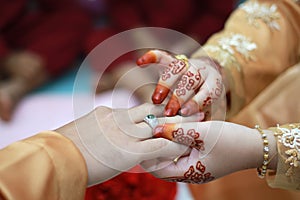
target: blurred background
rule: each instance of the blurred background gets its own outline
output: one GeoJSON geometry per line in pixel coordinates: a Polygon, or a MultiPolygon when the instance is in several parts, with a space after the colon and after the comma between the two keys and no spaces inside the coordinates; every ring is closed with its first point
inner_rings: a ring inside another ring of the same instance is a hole
{"type": "MultiPolygon", "coordinates": [[[[234,8],[243,1],[227,0],[157,0],[62,0],[58,1],[52,0],[0,0],[0,114],[0,149],[13,142],[29,136],[43,130],[52,130],[74,119],[72,101],[73,86],[77,71],[84,58],[100,43],[111,36],[126,30],[139,27],[161,27],[176,30],[193,38],[203,45],[210,35],[222,29],[224,23],[234,8]]],[[[214,199],[223,200],[254,199],[258,200],[279,199],[295,199],[300,196],[295,193],[286,191],[269,189],[264,180],[258,180],[254,170],[237,173],[205,185],[189,185],[164,182],[146,173],[123,173],[111,180],[87,189],[86,200],[115,199],[198,199],[206,200],[214,199]]],[[[95,105],[116,106],[111,104],[111,90],[114,86],[116,80],[114,75],[119,73],[137,58],[137,53],[127,53],[116,60],[106,69],[96,64],[85,67],[84,74],[87,84],[82,86],[82,94],[96,86],[96,101],[95,105]],[[93,77],[94,71],[105,71],[102,81],[98,86],[97,78],[93,77]]],[[[122,89],[117,90],[121,108],[123,99],[127,99],[130,94],[122,89]]],[[[138,96],[131,101],[129,106],[137,105],[144,101],[143,97],[138,96]]],[[[150,39],[145,36],[144,40],[150,39]]]]}

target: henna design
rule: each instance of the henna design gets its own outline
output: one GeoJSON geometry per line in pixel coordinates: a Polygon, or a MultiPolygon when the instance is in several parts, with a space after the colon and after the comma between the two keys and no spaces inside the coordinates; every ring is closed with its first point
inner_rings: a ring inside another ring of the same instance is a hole
{"type": "Polygon", "coordinates": [[[178,74],[186,67],[186,63],[184,61],[180,60],[177,60],[177,59],[173,61],[172,62],[169,66],[172,68],[172,74],[174,75],[178,74]]]}
{"type": "Polygon", "coordinates": [[[223,91],[222,83],[221,83],[220,79],[217,79],[216,84],[217,88],[215,90],[215,95],[218,97],[220,97],[223,91]]]}
{"type": "Polygon", "coordinates": [[[166,67],[163,71],[162,76],[162,80],[165,81],[171,77],[170,70],[171,72],[171,68],[170,67],[166,67]]]}
{"type": "Polygon", "coordinates": [[[185,95],[187,92],[188,91],[194,90],[195,91],[198,89],[201,84],[201,78],[200,71],[199,68],[196,74],[195,74],[190,71],[189,71],[185,74],[184,74],[179,82],[175,91],[175,92],[178,97],[181,96],[185,95]]]}
{"type": "Polygon", "coordinates": [[[186,94],[186,89],[185,91],[184,87],[187,83],[187,81],[188,77],[185,75],[183,75],[180,81],[177,86],[176,91],[176,95],[179,96],[177,97],[182,96],[186,94]]]}
{"type": "Polygon", "coordinates": [[[200,133],[196,132],[195,129],[189,129],[187,132],[187,134],[185,134],[183,129],[182,128],[178,128],[177,130],[172,132],[173,140],[175,142],[179,142],[177,143],[188,145],[193,148],[198,149],[196,150],[203,151],[204,149],[204,144],[203,140],[197,139],[200,137],[200,133]]]}
{"type": "Polygon", "coordinates": [[[220,97],[221,97],[221,95],[223,91],[223,89],[222,84],[220,79],[217,79],[216,82],[216,88],[211,90],[213,91],[209,93],[208,93],[206,98],[203,102],[202,107],[205,107],[211,104],[220,97]]]}
{"type": "Polygon", "coordinates": [[[171,78],[172,75],[176,75],[180,73],[186,66],[186,63],[184,61],[175,59],[175,60],[170,63],[163,71],[162,76],[162,80],[165,81],[170,78],[171,78]]]}
{"type": "Polygon", "coordinates": [[[212,97],[211,96],[207,96],[205,100],[203,102],[202,107],[205,107],[211,104],[212,102],[212,97]]]}
{"type": "Polygon", "coordinates": [[[186,171],[182,177],[171,177],[165,178],[165,180],[173,182],[182,182],[195,184],[199,184],[206,183],[211,181],[216,178],[212,176],[210,172],[205,173],[206,169],[206,167],[200,162],[202,161],[198,161],[196,164],[196,166],[191,165],[187,171],[186,171]]]}

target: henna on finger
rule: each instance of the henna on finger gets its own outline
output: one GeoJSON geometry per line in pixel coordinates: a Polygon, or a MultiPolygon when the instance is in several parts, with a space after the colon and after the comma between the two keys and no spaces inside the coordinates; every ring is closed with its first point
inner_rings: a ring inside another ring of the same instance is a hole
{"type": "Polygon", "coordinates": [[[136,64],[141,67],[142,67],[145,65],[153,63],[156,63],[164,65],[168,65],[174,60],[176,60],[176,58],[167,52],[159,50],[150,50],[142,56],[136,61],[136,64]]]}
{"type": "Polygon", "coordinates": [[[157,58],[155,53],[153,51],[149,51],[141,57],[136,61],[136,64],[141,67],[144,65],[151,64],[151,63],[155,63],[157,62],[157,58]]]}
{"type": "MultiPolygon", "coordinates": [[[[171,114],[177,114],[183,103],[192,95],[196,93],[203,82],[203,81],[200,74],[200,69],[196,69],[192,67],[183,75],[177,86],[171,99],[168,103],[165,110],[166,110],[166,116],[171,116],[167,114],[173,113],[171,114]]],[[[184,111],[183,112],[183,114],[187,114],[184,111]]]]}
{"type": "MultiPolygon", "coordinates": [[[[177,80],[187,69],[189,65],[188,64],[187,59],[185,56],[181,55],[173,56],[170,54],[166,52],[158,50],[151,50],[145,54],[139,59],[137,61],[137,65],[141,66],[147,64],[155,63],[163,65],[165,67],[162,72],[160,79],[152,96],[152,100],[154,104],[159,104],[163,102],[168,95],[169,92],[173,85],[177,80]]],[[[170,116],[174,116],[176,113],[172,115],[167,115],[170,116]]]]}
{"type": "Polygon", "coordinates": [[[168,95],[168,94],[170,90],[169,88],[158,83],[152,96],[152,102],[155,104],[161,104],[168,95]]]}
{"type": "Polygon", "coordinates": [[[178,98],[174,95],[172,95],[172,96],[168,102],[165,108],[165,113],[164,111],[165,116],[172,117],[170,116],[175,116],[177,114],[181,107],[181,104],[178,98]]]}
{"type": "MultiPolygon", "coordinates": [[[[170,87],[172,87],[172,83],[176,81],[177,80],[176,76],[180,74],[182,70],[186,67],[186,63],[182,61],[174,59],[163,71],[160,79],[152,96],[152,99],[153,103],[158,104],[162,103],[164,101],[168,94],[170,90],[170,87]],[[175,75],[175,80],[171,80],[169,85],[168,84],[168,80],[174,78],[175,75]],[[169,86],[163,86],[166,85],[167,85],[169,86]]],[[[177,112],[175,114],[171,115],[166,115],[169,116],[174,116],[177,112]]]]}
{"type": "Polygon", "coordinates": [[[210,89],[201,88],[199,92],[190,100],[183,105],[180,111],[180,113],[182,116],[186,116],[194,114],[198,112],[202,112],[209,106],[219,99],[222,96],[224,88],[223,86],[220,78],[216,78],[214,85],[216,86],[210,89]]]}
{"type": "Polygon", "coordinates": [[[206,166],[201,163],[201,161],[196,161],[198,162],[194,165],[191,165],[187,171],[185,172],[184,172],[183,176],[180,176],[163,178],[164,180],[172,182],[182,182],[196,184],[201,184],[209,182],[215,179],[215,178],[211,173],[206,171],[206,166]]]}
{"type": "Polygon", "coordinates": [[[189,129],[185,131],[183,128],[180,128],[176,129],[175,124],[164,124],[166,125],[161,125],[156,127],[154,130],[154,136],[156,137],[160,137],[173,141],[177,143],[183,144],[192,148],[194,148],[200,151],[205,151],[203,139],[202,141],[200,138],[200,133],[198,132],[194,129],[189,129]]]}

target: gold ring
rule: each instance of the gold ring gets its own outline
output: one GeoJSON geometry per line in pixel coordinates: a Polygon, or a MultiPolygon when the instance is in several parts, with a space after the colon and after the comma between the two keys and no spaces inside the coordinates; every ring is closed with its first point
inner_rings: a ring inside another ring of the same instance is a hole
{"type": "Polygon", "coordinates": [[[185,66],[189,66],[189,64],[187,56],[183,54],[177,54],[179,55],[175,55],[175,58],[182,61],[187,65],[185,66]]]}

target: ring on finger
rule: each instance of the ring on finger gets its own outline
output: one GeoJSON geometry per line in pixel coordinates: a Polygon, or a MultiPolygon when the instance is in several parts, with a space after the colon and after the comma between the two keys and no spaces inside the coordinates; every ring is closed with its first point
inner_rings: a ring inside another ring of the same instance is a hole
{"type": "Polygon", "coordinates": [[[143,121],[146,123],[153,129],[158,125],[158,120],[155,115],[151,114],[150,114],[146,116],[143,121]]]}

